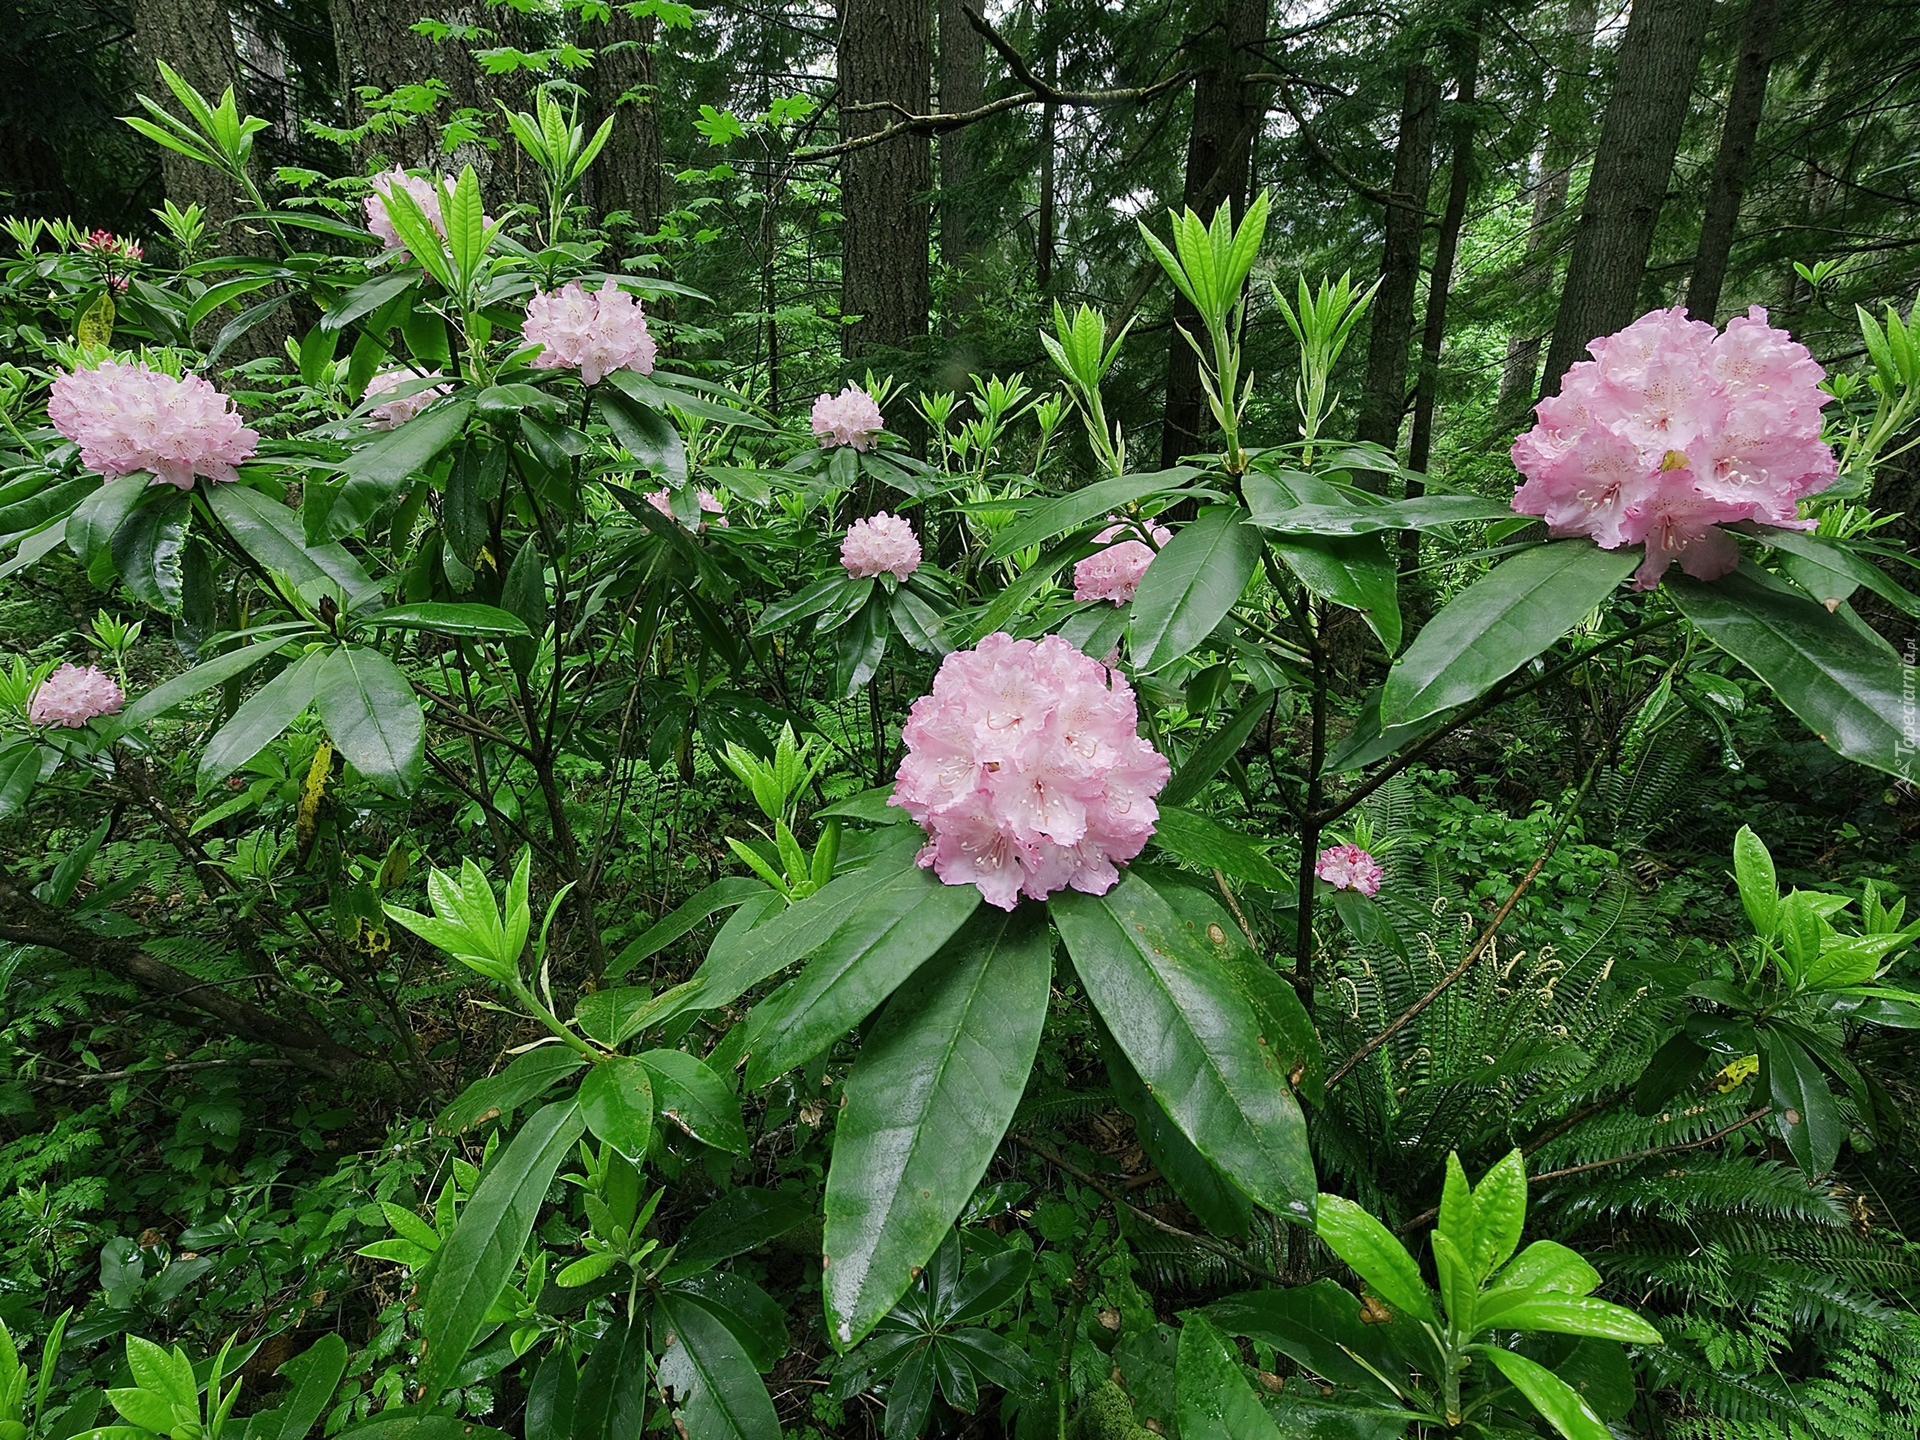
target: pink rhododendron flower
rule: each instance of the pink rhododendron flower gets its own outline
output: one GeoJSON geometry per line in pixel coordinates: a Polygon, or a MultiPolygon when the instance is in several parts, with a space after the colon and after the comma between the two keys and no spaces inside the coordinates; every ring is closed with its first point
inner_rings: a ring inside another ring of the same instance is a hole
{"type": "Polygon", "coordinates": [[[149,470],[158,482],[191,489],[196,473],[216,481],[236,481],[235,466],[253,455],[259,442],[258,432],[244,426],[230,399],[199,375],[177,380],[142,363],[124,364],[109,360],[96,367],[60,375],[52,385],[47,414],[58,432],[79,444],[82,463],[110,479],[149,470]]]}
{"type": "Polygon", "coordinates": [[[1646,557],[1636,576],[1639,589],[1652,589],[1673,561],[1698,579],[1716,579],[1737,567],[1738,547],[1718,526],[1747,519],[1785,528],[1811,528],[1798,517],[1797,501],[1828,486],[1837,471],[1833,451],[1821,440],[1822,370],[1804,347],[1767,323],[1767,311],[1757,305],[1718,334],[1711,325],[1687,319],[1682,308],[1649,313],[1620,332],[1590,343],[1592,358],[1569,368],[1560,393],[1539,403],[1536,426],[1513,443],[1512,460],[1526,478],[1513,501],[1516,512],[1542,516],[1554,535],[1587,535],[1605,549],[1645,543],[1646,557]]]}
{"type": "Polygon", "coordinates": [[[973,650],[953,652],[943,661],[930,694],[915,701],[902,735],[907,749],[890,803],[902,806],[931,838],[917,859],[950,885],[975,884],[989,903],[1011,911],[1023,893],[1037,900],[1067,886],[1092,894],[1103,894],[1119,879],[1116,864],[1135,858],[1153,832],[1159,814],[1153,799],[1169,779],[1169,763],[1138,735],[1135,696],[1124,678],[1058,636],[1023,641],[995,632],[973,650]]]}
{"type": "Polygon", "coordinates": [[[529,303],[522,332],[525,339],[545,347],[533,363],[540,368],[579,368],[583,382],[591,386],[615,370],[630,369],[644,375],[652,373],[658,348],[648,331],[641,304],[610,279],[599,291],[587,291],[575,280],[556,291],[537,293],[529,303]]]}
{"type": "Polygon", "coordinates": [[[869,579],[888,572],[899,580],[907,579],[922,562],[922,549],[910,523],[905,519],[882,511],[871,517],[855,521],[850,527],[841,547],[842,564],[850,576],[869,579]]]}
{"type": "MultiPolygon", "coordinates": [[[[449,393],[447,385],[428,385],[423,383],[420,388],[375,405],[366,411],[365,418],[368,428],[384,430],[396,429],[428,407],[434,400],[449,393]]],[[[438,370],[419,374],[403,367],[377,373],[368,383],[362,401],[391,393],[410,382],[424,382],[441,378],[438,370]]]]}
{"type": "Polygon", "coordinates": [[[822,393],[812,408],[812,430],[823,448],[850,446],[860,453],[868,450],[874,438],[885,426],[878,404],[867,391],[848,384],[837,397],[822,393]]]}
{"type": "Polygon", "coordinates": [[[122,689],[112,677],[96,667],[79,667],[64,662],[37,687],[29,704],[29,721],[36,726],[82,727],[94,718],[119,712],[126,701],[122,689]]]}
{"type": "MultiPolygon", "coordinates": [[[[712,492],[703,488],[698,491],[697,499],[700,510],[718,516],[714,523],[727,527],[729,522],[722,512],[721,503],[712,492]]],[[[649,504],[663,515],[673,518],[670,493],[665,487],[648,493],[644,497],[649,504]]],[[[703,517],[695,530],[704,530],[707,523],[703,517]]]]}
{"type": "MultiPolygon", "coordinates": [[[[363,201],[369,230],[389,250],[408,250],[393,225],[388,210],[388,197],[396,187],[410,195],[436,233],[445,239],[447,228],[442,209],[442,190],[450,196],[456,184],[456,176],[444,176],[439,181],[407,174],[403,169],[397,168],[371,178],[372,192],[363,201]]],[[[492,224],[490,217],[482,215],[482,227],[492,224]]]]}
{"type": "Polygon", "coordinates": [[[1315,875],[1338,889],[1353,889],[1370,898],[1378,893],[1383,877],[1382,867],[1370,853],[1356,845],[1347,844],[1324,849],[1317,855],[1315,875]]]}
{"type": "MultiPolygon", "coordinates": [[[[1122,540],[1077,563],[1074,568],[1075,601],[1108,600],[1118,606],[1132,599],[1145,572],[1157,552],[1155,547],[1164,546],[1172,537],[1172,532],[1164,526],[1152,525],[1148,528],[1155,545],[1150,546],[1138,539],[1122,540]]],[[[1115,523],[1095,536],[1096,543],[1105,544],[1123,535],[1138,534],[1136,527],[1115,523]]]]}

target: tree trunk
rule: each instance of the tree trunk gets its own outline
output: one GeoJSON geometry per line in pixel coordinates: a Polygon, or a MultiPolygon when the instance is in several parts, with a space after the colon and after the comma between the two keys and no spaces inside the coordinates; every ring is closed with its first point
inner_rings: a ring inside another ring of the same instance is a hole
{"type": "MultiPolygon", "coordinates": [[[[1476,91],[1481,52],[1480,11],[1476,6],[1465,20],[1471,32],[1460,37],[1456,50],[1456,87],[1454,112],[1451,118],[1451,152],[1448,194],[1438,233],[1429,289],[1409,446],[1408,469],[1423,473],[1429,465],[1441,352],[1443,348],[1450,286],[1473,177],[1476,91]]],[[[1418,568],[1419,532],[1411,529],[1400,536],[1405,570],[1418,568]]],[[[1408,499],[1425,493],[1422,481],[1409,479],[1405,486],[1408,499]]]]}
{"type": "Polygon", "coordinates": [[[1691,318],[1714,324],[1727,269],[1748,168],[1763,110],[1779,14],[1779,0],[1748,0],[1726,114],[1710,183],[1697,254],[1688,289],[1688,311],[1691,318]]]}
{"type": "MultiPolygon", "coordinates": [[[[940,187],[940,255],[946,265],[960,269],[978,253],[979,241],[973,225],[977,181],[972,127],[964,127],[943,133],[938,140],[940,187]]],[[[940,108],[945,113],[964,113],[980,107],[984,99],[985,45],[982,35],[966,20],[961,0],[940,0],[939,24],[940,108]]]]}
{"type": "MultiPolygon", "coordinates": [[[[913,133],[846,154],[842,165],[842,311],[859,322],[843,328],[843,350],[848,359],[875,357],[907,348],[927,334],[931,301],[929,262],[931,147],[927,136],[913,133]]],[[[898,106],[912,114],[928,114],[930,103],[932,0],[841,0],[838,54],[842,140],[853,140],[881,129],[900,117],[894,108],[857,108],[898,106]]]]}
{"type": "MultiPolygon", "coordinates": [[[[439,44],[413,30],[429,0],[328,0],[343,99],[350,125],[364,125],[375,112],[357,95],[357,87],[372,87],[383,94],[436,77],[446,84],[449,94],[442,110],[429,120],[411,123],[390,134],[370,134],[358,148],[363,164],[378,153],[406,166],[423,168],[443,164],[439,143],[439,122],[454,110],[475,109],[489,124],[494,114],[493,96],[465,41],[453,38],[439,44]]],[[[476,0],[435,5],[427,18],[463,25],[484,25],[497,17],[476,0]]],[[[460,146],[451,157],[455,168],[471,162],[483,182],[491,175],[493,156],[481,145],[460,146]]]]}
{"type": "MultiPolygon", "coordinates": [[[[1386,210],[1380,285],[1373,302],[1366,376],[1356,423],[1356,438],[1396,450],[1406,397],[1406,365],[1423,239],[1426,204],[1432,176],[1432,153],[1440,91],[1429,66],[1417,61],[1408,67],[1397,143],[1390,203],[1386,210]]],[[[1385,493],[1385,477],[1376,473],[1357,474],[1355,483],[1376,493],[1385,493]]]]}
{"type": "MultiPolygon", "coordinates": [[[[1225,0],[1217,22],[1202,39],[1213,47],[1213,58],[1195,81],[1182,204],[1209,221],[1220,204],[1230,204],[1236,222],[1243,211],[1253,137],[1264,118],[1264,108],[1243,78],[1259,66],[1253,49],[1265,38],[1268,0],[1225,0]]],[[[1171,467],[1181,456],[1203,448],[1210,425],[1205,417],[1197,357],[1180,330],[1199,338],[1197,311],[1176,292],[1172,317],[1176,327],[1169,337],[1165,409],[1162,432],[1162,466],[1171,467]]]]}
{"type": "Polygon", "coordinates": [[[1566,369],[1580,357],[1589,341],[1622,328],[1634,318],[1659,213],[1669,181],[1705,39],[1710,0],[1635,0],[1621,45],[1614,89],[1608,104],[1578,226],[1546,366],[1545,388],[1556,393],[1566,369]]]}
{"type": "Polygon", "coordinates": [[[664,205],[664,175],[656,103],[656,68],[653,48],[657,37],[657,20],[651,15],[635,16],[624,6],[615,4],[602,25],[587,32],[584,40],[597,48],[589,78],[594,126],[613,114],[616,123],[606,145],[583,181],[587,201],[600,217],[621,212],[631,217],[631,230],[640,235],[651,234],[659,225],[664,205]]]}
{"type": "Polygon", "coordinates": [[[1057,107],[1050,102],[1042,106],[1041,147],[1036,232],[1035,276],[1037,289],[1043,293],[1050,289],[1055,258],[1057,118],[1057,107]]]}
{"type": "MultiPolygon", "coordinates": [[[[137,90],[165,106],[173,115],[185,114],[159,74],[158,63],[164,62],[217,107],[224,92],[233,86],[241,104],[245,102],[231,20],[222,0],[133,0],[134,47],[139,58],[137,90]]],[[[206,211],[207,234],[223,245],[239,200],[231,181],[219,172],[167,149],[160,152],[165,197],[182,208],[197,203],[206,211]]]]}
{"type": "MultiPolygon", "coordinates": [[[[1546,138],[1538,153],[1538,170],[1527,240],[1525,265],[1530,289],[1542,289],[1551,276],[1550,236],[1566,207],[1572,170],[1588,119],[1584,88],[1589,77],[1596,20],[1596,0],[1570,0],[1563,29],[1563,57],[1547,101],[1545,118],[1546,138]]],[[[1518,332],[1509,338],[1497,409],[1504,417],[1533,402],[1543,340],[1538,332],[1518,332]]]]}

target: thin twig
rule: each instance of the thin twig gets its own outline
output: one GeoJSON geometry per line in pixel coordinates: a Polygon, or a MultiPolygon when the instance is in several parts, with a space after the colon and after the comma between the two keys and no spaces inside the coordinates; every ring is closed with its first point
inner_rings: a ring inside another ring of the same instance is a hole
{"type": "Polygon", "coordinates": [[[148,1069],[132,1069],[83,1075],[76,1077],[30,1076],[30,1083],[75,1088],[91,1084],[115,1082],[122,1080],[138,1080],[160,1075],[191,1072],[230,1066],[246,1068],[286,1068],[294,1066],[294,1061],[278,1058],[256,1057],[173,1063],[148,1069]]]}
{"type": "Polygon", "coordinates": [[[1424,995],[1346,1059],[1326,1080],[1329,1089],[1407,1025],[1466,973],[1487,949],[1505,920],[1536,878],[1566,833],[1599,769],[1600,758],[1596,758],[1544,848],[1520,880],[1464,958],[1424,995]]]}

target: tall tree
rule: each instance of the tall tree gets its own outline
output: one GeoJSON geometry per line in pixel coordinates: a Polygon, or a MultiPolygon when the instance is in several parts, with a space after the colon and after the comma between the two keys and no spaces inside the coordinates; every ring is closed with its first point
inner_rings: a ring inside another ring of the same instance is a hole
{"type": "MultiPolygon", "coordinates": [[[[425,17],[465,29],[478,29],[497,16],[475,0],[436,5],[425,15],[430,0],[328,0],[343,98],[351,125],[365,124],[375,112],[357,91],[364,86],[384,94],[436,80],[446,87],[446,100],[439,117],[461,110],[476,112],[487,124],[494,112],[493,94],[465,39],[451,37],[439,43],[412,28],[425,17]]],[[[370,135],[360,148],[362,160],[379,152],[410,166],[426,166],[439,158],[439,133],[433,125],[414,123],[388,134],[370,135]]],[[[491,153],[476,143],[457,148],[455,162],[472,163],[484,179],[491,169],[491,153]]]]}
{"type": "MultiPolygon", "coordinates": [[[[947,265],[961,267],[978,252],[979,242],[973,221],[978,175],[974,151],[980,141],[971,126],[944,131],[938,141],[940,192],[940,255],[947,265]]],[[[983,101],[985,76],[985,41],[965,15],[963,0],[940,0],[939,19],[940,110],[949,114],[965,114],[978,108],[983,101]]]]}
{"type": "MultiPolygon", "coordinates": [[[[931,302],[929,266],[930,217],[927,197],[932,185],[931,144],[925,133],[916,131],[846,153],[842,165],[842,312],[861,318],[843,330],[843,350],[849,359],[906,347],[927,335],[931,302]]],[[[842,140],[854,140],[885,128],[902,114],[925,115],[930,107],[932,51],[932,0],[840,0],[840,32],[837,52],[842,140]]]]}
{"type": "MultiPolygon", "coordinates": [[[[1529,293],[1545,287],[1553,272],[1552,236],[1567,205],[1571,176],[1588,121],[1585,93],[1591,65],[1596,19],[1596,0],[1569,0],[1562,28],[1560,55],[1553,74],[1545,111],[1545,137],[1535,156],[1536,172],[1525,254],[1524,279],[1529,293]]],[[[1504,416],[1533,401],[1543,339],[1538,329],[1517,329],[1509,338],[1498,400],[1498,411],[1504,416]]]]}
{"type": "MultiPolygon", "coordinates": [[[[1264,39],[1268,13],[1267,0],[1220,0],[1216,7],[1201,10],[1207,27],[1193,49],[1207,60],[1195,81],[1181,203],[1207,220],[1222,203],[1230,203],[1236,221],[1245,204],[1252,139],[1265,114],[1264,104],[1245,77],[1258,68],[1257,48],[1264,39]]],[[[1176,294],[1172,314],[1176,327],[1169,340],[1162,446],[1163,467],[1202,447],[1206,429],[1197,357],[1179,329],[1197,336],[1198,315],[1189,302],[1176,294]]]]}
{"type": "Polygon", "coordinates": [[[1743,21],[1733,79],[1702,221],[1699,245],[1688,289],[1688,311],[1692,318],[1714,324],[1727,270],[1748,170],[1764,106],[1779,17],[1779,0],[1749,0],[1743,21]]]}
{"type": "MultiPolygon", "coordinates": [[[[1406,372],[1428,197],[1432,179],[1434,138],[1440,90],[1430,67],[1421,60],[1408,66],[1398,129],[1392,186],[1386,207],[1380,285],[1373,302],[1366,376],[1356,419],[1356,438],[1396,449],[1406,400],[1406,372]]],[[[1385,490],[1384,476],[1368,474],[1357,477],[1358,483],[1377,492],[1385,490]]]]}
{"type": "Polygon", "coordinates": [[[598,213],[627,212],[637,232],[649,234],[659,225],[664,202],[664,176],[656,99],[656,62],[657,21],[652,14],[635,14],[635,7],[615,3],[600,24],[587,29],[582,40],[596,50],[588,84],[592,95],[595,124],[611,113],[616,121],[604,150],[585,176],[586,198],[598,213]]]}
{"type": "Polygon", "coordinates": [[[1578,225],[1545,370],[1545,389],[1556,393],[1562,376],[1593,338],[1613,332],[1633,319],[1657,222],[1670,177],[1706,35],[1711,0],[1634,0],[1619,54],[1615,84],[1606,111],[1578,225]]]}
{"type": "MultiPolygon", "coordinates": [[[[159,75],[158,65],[163,62],[215,104],[230,85],[245,105],[233,27],[223,0],[132,0],[134,47],[139,59],[138,89],[179,114],[179,108],[159,75]]],[[[236,212],[237,196],[230,181],[218,172],[167,149],[159,151],[166,197],[183,208],[196,202],[206,211],[209,235],[223,234],[236,212]]]]}

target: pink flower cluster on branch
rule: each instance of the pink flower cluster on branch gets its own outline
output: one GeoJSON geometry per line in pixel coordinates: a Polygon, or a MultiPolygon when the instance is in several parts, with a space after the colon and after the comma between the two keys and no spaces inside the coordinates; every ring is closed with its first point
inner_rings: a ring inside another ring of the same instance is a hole
{"type": "Polygon", "coordinates": [[[860,453],[869,449],[875,436],[884,429],[884,421],[877,403],[867,391],[848,384],[837,397],[822,393],[814,403],[811,416],[812,430],[822,448],[849,446],[860,453]]]}
{"type": "Polygon", "coordinates": [[[1321,850],[1316,860],[1315,875],[1337,889],[1353,889],[1368,897],[1376,896],[1381,886],[1384,871],[1378,861],[1367,851],[1356,845],[1346,844],[1321,850]]]}
{"type": "MultiPolygon", "coordinates": [[[[444,176],[438,181],[408,174],[398,167],[371,178],[372,192],[362,200],[369,231],[382,242],[384,249],[411,252],[393,225],[389,212],[389,198],[396,189],[405,191],[413,200],[435,232],[444,240],[448,232],[442,206],[443,193],[450,196],[456,184],[456,176],[444,176]]],[[[482,215],[483,227],[492,224],[490,217],[482,215]]]]}
{"type": "Polygon", "coordinates": [[[1147,529],[1154,542],[1152,547],[1138,539],[1127,539],[1115,544],[1107,544],[1123,535],[1137,535],[1136,527],[1116,522],[1095,536],[1095,541],[1108,547],[1074,565],[1075,601],[1107,600],[1116,605],[1124,604],[1132,599],[1144,574],[1157,552],[1156,547],[1164,546],[1173,536],[1165,526],[1151,525],[1147,529]]]}
{"type": "Polygon", "coordinates": [[[112,677],[96,667],[79,667],[64,662],[37,687],[29,704],[28,718],[32,725],[42,727],[81,728],[94,718],[119,713],[125,702],[124,692],[112,677]]]}
{"type": "Polygon", "coordinates": [[[930,837],[918,860],[950,885],[975,884],[990,904],[1012,911],[1022,893],[1037,900],[1065,887],[1102,895],[1119,879],[1116,865],[1134,859],[1152,834],[1159,814],[1153,798],[1169,780],[1169,763],[1138,735],[1136,700],[1125,679],[1056,635],[1032,642],[995,633],[973,650],[949,654],[935,677],[933,692],[915,701],[902,734],[908,752],[899,768],[892,803],[903,807],[930,837]]]}
{"type": "Polygon", "coordinates": [[[889,572],[898,580],[906,580],[922,562],[922,549],[910,523],[905,519],[882,511],[869,518],[856,521],[851,525],[841,547],[842,564],[849,575],[858,578],[871,578],[889,572]]]}
{"type": "Polygon", "coordinates": [[[658,348],[647,328],[641,303],[609,279],[599,291],[586,291],[578,281],[570,282],[557,291],[536,293],[528,305],[522,332],[525,339],[544,347],[533,363],[540,368],[577,368],[585,385],[593,385],[612,372],[627,368],[645,376],[653,371],[658,348]]]}
{"type": "Polygon", "coordinates": [[[412,370],[396,368],[378,373],[368,382],[362,402],[384,395],[394,396],[368,409],[365,416],[369,428],[383,430],[397,429],[427,408],[436,399],[449,393],[449,386],[426,383],[442,378],[438,370],[416,375],[412,370]],[[393,393],[411,382],[418,382],[419,387],[404,395],[393,393]]]}
{"type": "Polygon", "coordinates": [[[83,464],[110,479],[148,470],[157,482],[191,489],[196,475],[227,482],[238,480],[235,466],[255,454],[259,433],[244,426],[230,399],[199,375],[177,380],[142,363],[124,364],[109,360],[96,367],[59,375],[54,382],[48,404],[49,419],[60,433],[79,444],[83,464]]]}
{"type": "MultiPolygon", "coordinates": [[[[701,512],[717,515],[715,523],[721,526],[728,526],[729,522],[722,512],[723,507],[717,497],[710,491],[703,488],[698,491],[697,502],[701,512]]],[[[669,490],[662,488],[645,494],[644,498],[653,508],[669,518],[674,518],[669,490]]],[[[707,522],[702,517],[695,530],[705,530],[707,522]]]]}
{"type": "Polygon", "coordinates": [[[1516,512],[1541,516],[1555,535],[1586,535],[1606,549],[1645,544],[1645,560],[1636,575],[1639,589],[1653,589],[1674,560],[1696,579],[1715,580],[1738,566],[1738,546],[1720,525],[1749,520],[1786,528],[1811,528],[1798,517],[1797,501],[1826,487],[1837,473],[1833,452],[1821,439],[1821,409],[1831,398],[1818,388],[1825,372],[1788,333],[1769,326],[1765,309],[1755,306],[1719,333],[1709,324],[1688,320],[1681,308],[1654,312],[1588,347],[1593,358],[1570,366],[1559,394],[1539,403],[1536,426],[1513,443],[1512,460],[1526,478],[1513,501],[1516,512]]]}

